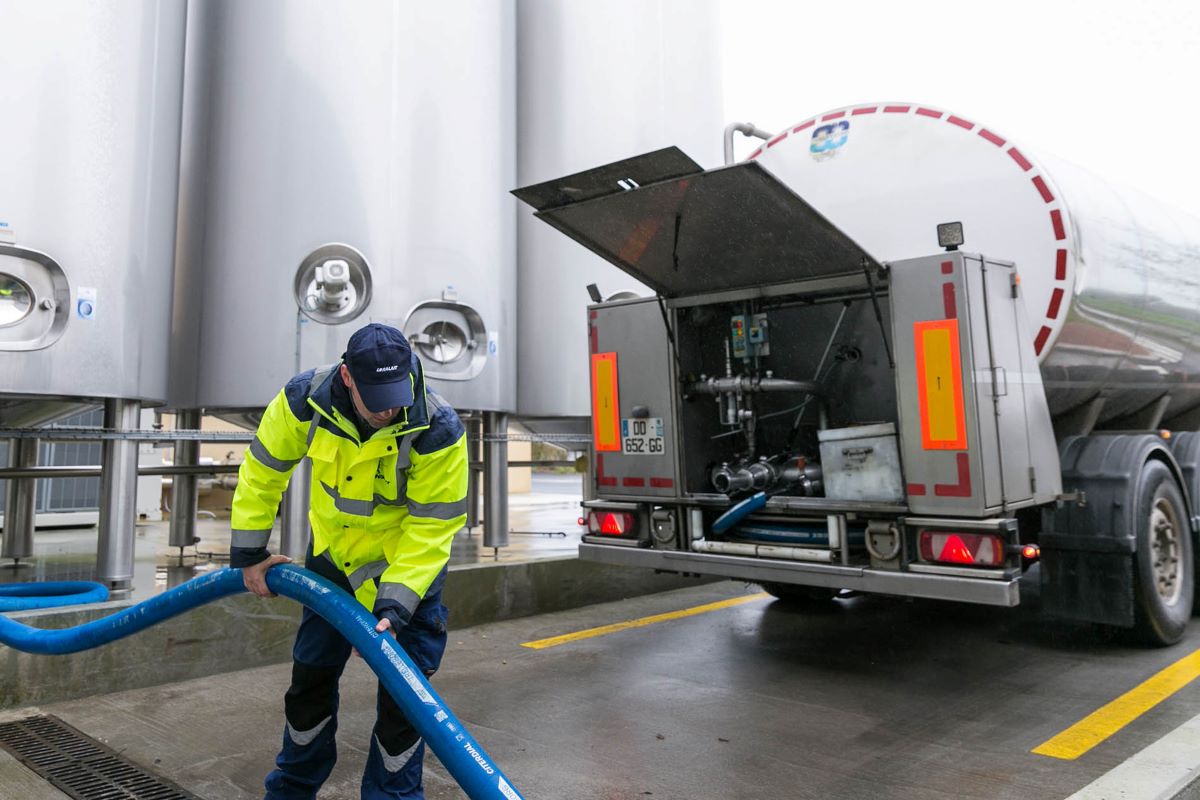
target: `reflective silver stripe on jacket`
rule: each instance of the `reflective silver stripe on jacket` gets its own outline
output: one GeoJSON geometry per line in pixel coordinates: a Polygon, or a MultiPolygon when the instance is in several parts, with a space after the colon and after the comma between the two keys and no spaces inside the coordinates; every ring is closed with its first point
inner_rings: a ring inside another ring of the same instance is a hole
{"type": "Polygon", "coordinates": [[[374,500],[366,500],[347,498],[342,497],[336,488],[330,486],[322,481],[321,485],[325,492],[333,499],[335,507],[340,512],[357,516],[370,517],[376,504],[374,500]]]}
{"type": "Polygon", "coordinates": [[[321,486],[328,495],[333,499],[335,507],[340,512],[352,515],[366,517],[372,516],[374,510],[378,505],[399,506],[405,505],[406,501],[403,497],[393,500],[376,493],[371,500],[354,499],[342,497],[337,489],[321,481],[321,486]]]}
{"type": "MultiPolygon", "coordinates": [[[[333,370],[340,365],[334,364],[315,371],[314,375],[309,384],[307,398],[311,398],[315,392],[333,370]]],[[[321,416],[320,414],[314,411],[313,417],[309,428],[306,445],[306,452],[310,449],[316,434],[321,416]]]]}
{"type": "Polygon", "coordinates": [[[255,530],[233,529],[231,536],[231,547],[254,549],[252,548],[265,548],[268,544],[271,533],[271,529],[263,530],[255,530]]]}
{"type": "Polygon", "coordinates": [[[409,513],[415,516],[443,520],[450,520],[467,513],[468,507],[468,501],[465,497],[458,501],[446,502],[421,503],[410,499],[406,501],[409,513]]]}
{"type": "Polygon", "coordinates": [[[286,460],[277,458],[271,454],[257,435],[251,443],[249,449],[251,453],[259,462],[268,467],[279,472],[288,472],[300,462],[302,458],[291,460],[286,460]]]}
{"type": "Polygon", "coordinates": [[[379,560],[364,565],[356,569],[351,573],[347,577],[353,591],[357,591],[366,581],[381,577],[390,565],[386,560],[379,560]]]}
{"type": "Polygon", "coordinates": [[[377,600],[383,599],[396,601],[411,614],[415,611],[421,599],[413,590],[401,583],[384,582],[379,585],[377,600]]]}
{"type": "Polygon", "coordinates": [[[411,464],[411,447],[416,434],[408,434],[398,438],[398,451],[395,472],[395,478],[397,490],[397,495],[395,499],[385,498],[376,493],[374,497],[376,505],[402,506],[406,504],[407,469],[411,464]]]}
{"type": "Polygon", "coordinates": [[[342,362],[339,362],[321,367],[315,370],[308,387],[308,397],[311,397],[330,374],[339,367],[342,362]]]}
{"type": "Polygon", "coordinates": [[[407,495],[407,471],[411,464],[411,450],[415,437],[414,433],[401,437],[398,441],[398,453],[396,467],[396,483],[397,493],[395,501],[388,501],[388,504],[404,505],[407,495]]]}
{"type": "Polygon", "coordinates": [[[403,506],[407,504],[406,496],[407,470],[411,463],[411,450],[414,434],[409,434],[399,438],[396,472],[397,497],[393,499],[387,498],[375,492],[371,500],[352,499],[342,497],[337,489],[321,481],[321,486],[334,501],[335,507],[340,512],[357,516],[370,517],[373,513],[375,507],[380,505],[393,506],[403,506]]]}

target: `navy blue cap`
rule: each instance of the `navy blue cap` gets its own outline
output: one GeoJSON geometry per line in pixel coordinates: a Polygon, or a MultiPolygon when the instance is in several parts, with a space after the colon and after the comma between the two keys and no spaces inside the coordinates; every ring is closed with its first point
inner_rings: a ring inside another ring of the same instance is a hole
{"type": "Polygon", "coordinates": [[[411,350],[409,343],[402,333],[394,327],[377,323],[372,323],[355,332],[350,339],[343,359],[366,408],[373,413],[395,408],[411,406],[414,402],[413,377],[410,372],[411,350]]]}

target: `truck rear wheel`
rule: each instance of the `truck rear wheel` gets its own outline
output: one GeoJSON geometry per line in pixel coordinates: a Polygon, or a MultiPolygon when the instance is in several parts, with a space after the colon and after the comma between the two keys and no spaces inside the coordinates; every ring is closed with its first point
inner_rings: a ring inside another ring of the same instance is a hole
{"type": "Polygon", "coordinates": [[[766,592],[779,599],[790,603],[811,605],[828,603],[837,597],[841,593],[839,589],[798,585],[770,582],[759,583],[766,592]]]}
{"type": "Polygon", "coordinates": [[[1152,458],[1143,468],[1138,494],[1136,554],[1134,576],[1135,600],[1135,631],[1148,643],[1161,646],[1176,643],[1182,636],[1192,613],[1194,580],[1191,530],[1182,493],[1171,470],[1161,461],[1152,458]]]}

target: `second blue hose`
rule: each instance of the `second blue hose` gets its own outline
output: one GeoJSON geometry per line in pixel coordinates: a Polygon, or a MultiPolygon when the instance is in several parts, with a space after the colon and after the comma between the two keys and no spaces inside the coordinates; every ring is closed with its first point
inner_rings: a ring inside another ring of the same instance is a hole
{"type": "Polygon", "coordinates": [[[79,581],[55,581],[49,582],[10,584],[0,584],[0,612],[46,608],[102,602],[108,600],[108,589],[103,585],[95,582],[79,581]]]}
{"type": "Polygon", "coordinates": [[[743,500],[720,516],[712,525],[712,532],[719,535],[735,525],[748,515],[765,507],[768,498],[766,492],[759,492],[743,500]]]}

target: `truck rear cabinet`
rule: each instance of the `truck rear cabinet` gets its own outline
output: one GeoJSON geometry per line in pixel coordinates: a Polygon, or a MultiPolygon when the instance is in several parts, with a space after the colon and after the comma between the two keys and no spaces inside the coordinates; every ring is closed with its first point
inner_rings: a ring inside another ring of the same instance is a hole
{"type": "Polygon", "coordinates": [[[1013,266],[957,252],[883,265],[755,161],[704,172],[671,148],[518,191],[544,220],[651,287],[658,296],[595,304],[589,311],[595,498],[585,503],[587,511],[628,516],[638,533],[616,532],[627,517],[597,517],[579,550],[585,559],[764,582],[1015,605],[1020,567],[1016,514],[1059,493],[1057,454],[1013,266]]]}
{"type": "Polygon", "coordinates": [[[915,514],[958,515],[974,518],[1009,514],[1018,509],[1052,501],[1062,489],[1057,451],[1042,383],[1019,296],[1019,275],[1011,264],[957,252],[892,263],[891,284],[902,449],[909,509],[915,514]]]}
{"type": "Polygon", "coordinates": [[[589,333],[595,486],[599,497],[621,499],[675,497],[678,490],[678,455],[675,419],[676,387],[671,349],[662,310],[654,298],[616,302],[592,307],[589,311],[589,333]]]}

